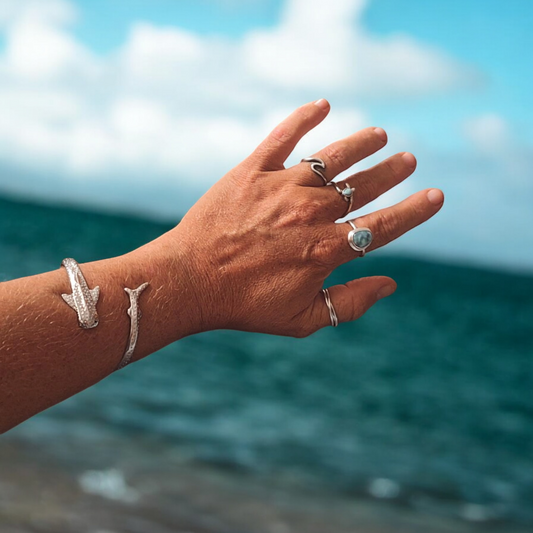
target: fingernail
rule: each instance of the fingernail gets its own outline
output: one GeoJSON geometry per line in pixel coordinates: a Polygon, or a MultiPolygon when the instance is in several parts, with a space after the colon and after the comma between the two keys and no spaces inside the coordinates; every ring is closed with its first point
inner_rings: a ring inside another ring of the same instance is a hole
{"type": "Polygon", "coordinates": [[[385,131],[382,128],[378,127],[373,129],[375,132],[382,141],[385,142],[387,141],[387,135],[385,131]]]}
{"type": "Polygon", "coordinates": [[[380,288],[378,292],[377,293],[377,299],[379,300],[386,297],[390,296],[395,290],[395,289],[394,285],[389,284],[380,288]]]}
{"type": "Polygon", "coordinates": [[[430,202],[435,205],[441,205],[444,199],[443,192],[438,189],[432,189],[428,191],[427,196],[430,202]]]}
{"type": "Polygon", "coordinates": [[[323,98],[315,102],[315,105],[324,110],[327,110],[329,107],[329,103],[323,98]]]}
{"type": "Polygon", "coordinates": [[[404,162],[408,167],[413,168],[416,166],[416,159],[413,154],[409,153],[410,152],[405,152],[402,156],[402,158],[404,162]]]}

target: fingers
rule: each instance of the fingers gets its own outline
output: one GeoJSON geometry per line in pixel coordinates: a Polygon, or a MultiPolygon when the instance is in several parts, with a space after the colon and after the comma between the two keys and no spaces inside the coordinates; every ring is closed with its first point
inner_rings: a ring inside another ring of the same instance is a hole
{"type": "Polygon", "coordinates": [[[324,191],[331,197],[331,204],[335,206],[332,214],[335,219],[346,216],[350,212],[354,211],[369,203],[407,178],[415,171],[417,162],[415,157],[411,153],[405,152],[394,155],[371,168],[357,173],[344,180],[336,183],[337,188],[342,189],[349,186],[353,191],[353,200],[349,212],[347,203],[340,195],[336,188],[329,186],[324,191]]]}
{"type": "MultiPolygon", "coordinates": [[[[371,244],[366,251],[371,251],[387,244],[410,230],[426,221],[437,213],[443,205],[444,195],[439,189],[426,189],[412,195],[396,205],[366,215],[353,220],[358,228],[366,227],[372,231],[373,239],[371,244]]],[[[347,237],[351,227],[346,223],[332,225],[338,244],[338,251],[335,264],[341,264],[359,256],[360,252],[354,251],[348,244],[347,237]]]]}
{"type": "Polygon", "coordinates": [[[397,154],[383,161],[377,165],[371,168],[358,173],[343,181],[354,189],[354,195],[352,211],[359,209],[377,198],[412,175],[416,168],[417,163],[416,159],[411,153],[405,152],[406,153],[397,154]]]}
{"type": "MultiPolygon", "coordinates": [[[[326,169],[322,171],[329,182],[339,174],[353,166],[353,165],[376,152],[385,146],[387,142],[387,135],[383,129],[370,127],[362,130],[342,140],[333,143],[311,157],[322,159],[326,165],[326,169]]],[[[302,173],[302,185],[320,186],[324,185],[320,178],[312,179],[312,172],[310,168],[308,172],[302,173]]],[[[309,166],[309,163],[304,162],[300,164],[309,166]]]]}
{"type": "MultiPolygon", "coordinates": [[[[345,284],[333,286],[328,289],[331,302],[340,323],[348,322],[358,319],[380,299],[389,296],[395,292],[397,285],[393,279],[382,276],[372,276],[349,281],[345,284]]],[[[325,301],[324,294],[321,290],[315,298],[308,312],[302,316],[303,327],[305,336],[324,327],[332,325],[329,311],[325,301]]]]}
{"type": "Polygon", "coordinates": [[[322,99],[318,101],[305,104],[296,110],[273,130],[263,142],[258,147],[251,156],[259,166],[260,170],[269,171],[283,169],[286,160],[292,152],[302,137],[322,122],[327,115],[330,109],[329,103],[326,100],[322,99]]]}

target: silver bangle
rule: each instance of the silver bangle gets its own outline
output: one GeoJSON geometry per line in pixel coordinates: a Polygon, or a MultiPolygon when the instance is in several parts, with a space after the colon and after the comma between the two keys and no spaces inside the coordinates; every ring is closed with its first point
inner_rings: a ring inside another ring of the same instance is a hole
{"type": "Polygon", "coordinates": [[[137,343],[139,331],[139,324],[142,314],[139,305],[139,299],[142,292],[149,286],[148,282],[144,283],[136,289],[123,288],[128,293],[130,300],[130,306],[127,312],[130,317],[130,332],[126,351],[116,370],[122,369],[130,363],[133,354],[137,343]]]}
{"type": "Polygon", "coordinates": [[[63,300],[73,309],[77,312],[79,325],[82,329],[90,329],[98,326],[99,320],[96,307],[99,298],[100,290],[98,286],[92,289],[89,288],[78,264],[73,258],[67,258],[62,261],[62,266],[66,269],[72,290],[72,294],[61,294],[63,300]]]}

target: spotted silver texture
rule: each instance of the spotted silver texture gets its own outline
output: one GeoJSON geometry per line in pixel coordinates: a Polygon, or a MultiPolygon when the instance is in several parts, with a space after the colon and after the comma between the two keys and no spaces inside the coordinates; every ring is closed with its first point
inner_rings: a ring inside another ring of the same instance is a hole
{"type": "Polygon", "coordinates": [[[122,369],[130,363],[132,357],[137,343],[139,331],[139,325],[142,314],[139,305],[140,294],[149,286],[148,282],[141,284],[137,289],[124,288],[125,292],[128,293],[130,300],[130,306],[127,312],[130,317],[130,331],[127,349],[122,359],[116,369],[117,370],[122,369]]]}
{"type": "Polygon", "coordinates": [[[96,307],[99,298],[100,290],[98,286],[92,289],[89,288],[78,264],[73,258],[67,258],[62,261],[62,266],[66,269],[72,290],[72,294],[61,294],[62,298],[71,308],[77,312],[79,326],[84,329],[91,329],[98,326],[99,320],[96,307]]]}

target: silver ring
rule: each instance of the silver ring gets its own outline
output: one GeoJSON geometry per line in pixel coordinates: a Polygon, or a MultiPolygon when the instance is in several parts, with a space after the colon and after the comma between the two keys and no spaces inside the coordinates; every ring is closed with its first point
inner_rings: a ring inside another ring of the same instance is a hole
{"type": "Polygon", "coordinates": [[[332,181],[327,184],[330,186],[334,186],[336,190],[341,196],[348,204],[347,208],[343,216],[343,217],[347,215],[352,209],[354,193],[354,189],[347,184],[337,183],[332,181]],[[342,189],[337,185],[342,185],[343,187],[342,189]]]}
{"type": "Polygon", "coordinates": [[[330,315],[330,318],[332,327],[336,327],[339,325],[339,321],[335,310],[331,301],[330,295],[328,289],[323,289],[324,299],[330,315]]]}
{"type": "Polygon", "coordinates": [[[373,240],[373,236],[372,231],[368,228],[358,228],[352,220],[346,221],[350,224],[353,229],[348,233],[348,242],[351,248],[357,251],[361,252],[361,258],[365,255],[367,249],[371,244],[373,240]]]}
{"type": "Polygon", "coordinates": [[[311,163],[311,167],[312,171],[322,179],[325,185],[328,185],[328,180],[321,171],[326,169],[326,165],[322,159],[316,158],[305,158],[300,161],[305,162],[311,163]]]}

